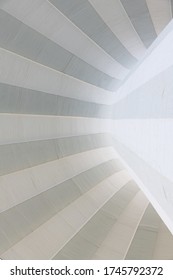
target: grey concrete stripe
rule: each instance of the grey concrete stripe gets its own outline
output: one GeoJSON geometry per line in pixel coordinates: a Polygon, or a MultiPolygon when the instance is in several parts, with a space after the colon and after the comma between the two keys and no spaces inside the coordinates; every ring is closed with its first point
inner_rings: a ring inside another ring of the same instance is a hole
{"type": "Polygon", "coordinates": [[[136,259],[136,260],[140,259],[144,260],[148,259],[149,260],[153,259],[153,255],[157,239],[158,232],[161,221],[160,217],[158,215],[154,209],[151,204],[147,207],[147,208],[142,218],[135,235],[132,242],[125,259],[136,259]]]}
{"type": "Polygon", "coordinates": [[[121,0],[122,4],[134,27],[144,44],[147,48],[151,45],[154,40],[156,39],[157,35],[152,21],[148,7],[146,3],[146,0],[121,0]]]}
{"type": "Polygon", "coordinates": [[[47,38],[18,20],[2,10],[0,10],[0,47],[11,51],[44,65],[86,82],[102,88],[108,90],[112,91],[116,90],[120,82],[119,80],[111,77],[95,68],[74,55],[53,42],[47,38]]]}
{"type": "Polygon", "coordinates": [[[103,180],[122,169],[122,167],[118,160],[111,160],[101,164],[80,174],[71,179],[64,182],[14,207],[0,214],[0,253],[2,253],[18,242],[48,220],[75,200],[88,191],[103,180]],[[80,185],[77,184],[80,182],[80,185]]]}
{"type": "Polygon", "coordinates": [[[12,113],[23,114],[46,115],[71,116],[82,117],[101,118],[105,118],[110,119],[112,113],[111,106],[82,101],[75,99],[60,96],[38,91],[5,84],[0,83],[0,113],[12,113]]]}
{"type": "Polygon", "coordinates": [[[92,259],[92,257],[96,252],[98,248],[99,248],[109,232],[115,224],[118,218],[123,211],[131,200],[139,190],[135,183],[132,181],[128,183],[115,194],[88,222],[68,243],[64,246],[60,252],[55,255],[53,259],[60,259],[58,260],[65,259],[92,259]]]}
{"type": "Polygon", "coordinates": [[[128,51],[120,41],[113,33],[94,9],[90,3],[86,0],[48,0],[56,7],[66,16],[77,26],[93,40],[103,49],[109,54],[117,61],[127,68],[131,68],[137,61],[128,51]]]}
{"type": "Polygon", "coordinates": [[[148,82],[143,85],[137,89],[115,104],[112,109],[112,118],[117,119],[160,119],[173,118],[172,101],[172,87],[173,67],[170,67],[165,71],[161,73],[148,82]],[[166,84],[165,86],[165,81],[163,77],[166,77],[166,84]],[[144,100],[147,105],[144,106],[144,100]]]}
{"type": "Polygon", "coordinates": [[[173,0],[169,0],[171,1],[171,6],[172,16],[173,18],[173,0]]]}
{"type": "Polygon", "coordinates": [[[63,138],[53,139],[40,141],[36,141],[21,143],[5,145],[0,145],[0,176],[21,170],[27,168],[38,165],[72,155],[90,150],[108,146],[112,144],[110,136],[106,134],[92,134],[94,135],[78,136],[63,138]]]}
{"type": "Polygon", "coordinates": [[[173,260],[173,236],[166,226],[163,221],[162,221],[159,228],[158,235],[154,252],[153,257],[154,260],[173,260]]]}

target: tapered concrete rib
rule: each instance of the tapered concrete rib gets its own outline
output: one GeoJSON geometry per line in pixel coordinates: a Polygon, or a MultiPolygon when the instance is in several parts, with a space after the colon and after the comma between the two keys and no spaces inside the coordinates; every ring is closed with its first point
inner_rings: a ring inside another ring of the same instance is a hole
{"type": "Polygon", "coordinates": [[[0,113],[26,114],[37,115],[64,116],[96,118],[110,119],[112,116],[112,106],[110,105],[98,104],[94,102],[86,102],[81,100],[77,100],[73,98],[61,96],[39,91],[12,85],[0,83],[0,113]]]}
{"type": "Polygon", "coordinates": [[[86,0],[65,0],[67,1],[59,0],[49,0],[54,6],[64,14],[80,29],[86,34],[98,45],[106,52],[123,66],[130,69],[137,61],[135,57],[133,57],[116,36],[108,27],[93,8],[91,4],[86,0]],[[102,32],[98,31],[102,28],[102,32]]]}
{"type": "Polygon", "coordinates": [[[107,147],[81,153],[58,160],[53,161],[20,171],[9,174],[8,175],[0,176],[0,213],[24,201],[61,183],[84,171],[101,163],[114,158],[116,154],[112,147],[107,147]]]}
{"type": "Polygon", "coordinates": [[[171,7],[171,0],[146,0],[147,5],[150,12],[154,27],[156,31],[157,35],[159,35],[161,31],[162,31],[172,18],[171,7]],[[158,14],[159,12],[159,16],[158,18],[158,14]]]}
{"type": "Polygon", "coordinates": [[[161,221],[160,217],[158,215],[151,205],[149,205],[146,210],[142,218],[135,235],[126,256],[126,259],[153,259],[154,249],[155,247],[156,249],[156,242],[158,234],[158,232],[161,221]]]}
{"type": "Polygon", "coordinates": [[[5,211],[0,214],[0,228],[4,230],[0,230],[0,243],[4,245],[0,249],[0,255],[23,238],[30,233],[35,230],[53,216],[66,207],[75,200],[87,192],[88,192],[96,185],[108,178],[110,183],[114,177],[116,178],[118,172],[121,172],[122,176],[126,172],[123,172],[122,166],[118,160],[109,160],[84,171],[73,177],[44,191],[39,194],[36,194],[32,197],[20,203],[5,211]],[[20,225],[20,231],[17,229],[20,225]]]}
{"type": "MultiPolygon", "coordinates": [[[[138,59],[140,59],[144,54],[146,50],[146,49],[138,34],[135,30],[126,12],[125,11],[123,6],[120,1],[109,0],[109,4],[107,0],[88,0],[100,16],[102,19],[110,29],[132,55],[138,59]]],[[[168,20],[169,22],[169,17],[168,20]]]]}
{"type": "Polygon", "coordinates": [[[172,259],[173,236],[162,222],[173,232],[172,214],[173,210],[173,175],[172,168],[173,148],[172,95],[173,57],[172,53],[173,35],[173,22],[168,23],[172,17],[170,0],[8,0],[0,0],[0,258],[9,260],[26,259],[141,259],[172,259]]]}
{"type": "Polygon", "coordinates": [[[83,81],[94,85],[107,90],[113,91],[117,88],[121,81],[117,78],[114,78],[100,71],[77,57],[60,46],[56,44],[44,36],[35,31],[13,17],[4,11],[0,9],[0,34],[1,38],[0,45],[3,48],[37,62],[43,65],[61,72],[68,75],[76,78],[83,81]]]}
{"type": "Polygon", "coordinates": [[[70,52],[90,65],[112,77],[120,79],[123,79],[129,71],[105,52],[91,40],[79,29],[74,25],[57,9],[47,1],[37,0],[33,1],[23,0],[16,0],[15,3],[12,1],[1,1],[0,5],[1,9],[5,11],[25,24],[43,35],[54,42],[59,45],[66,50],[70,52]],[[16,9],[16,7],[20,7],[20,9],[16,9]],[[26,12],[30,9],[30,13],[26,12]]]}
{"type": "MultiPolygon", "coordinates": [[[[120,249],[122,253],[126,249],[128,242],[129,244],[128,236],[131,236],[131,228],[129,224],[127,225],[127,221],[125,221],[125,217],[124,212],[127,214],[130,209],[130,205],[137,193],[138,189],[133,181],[128,183],[115,194],[93,217],[74,237],[53,259],[79,259],[79,257],[83,259],[104,259],[105,256],[108,259],[115,258],[119,255],[122,260],[123,256],[120,252],[120,249]],[[122,227],[127,227],[127,229],[123,232],[126,232],[126,237],[123,235],[122,237],[122,227]],[[119,248],[121,245],[121,249],[119,248]]],[[[142,211],[147,200],[144,199],[141,206],[142,211]]],[[[135,208],[131,206],[133,212],[133,216],[137,212],[135,208]]],[[[134,218],[132,223],[135,223],[134,218]]],[[[129,211],[129,218],[131,215],[129,211]]],[[[142,202],[142,199],[138,200],[142,202]]],[[[140,215],[140,212],[136,215],[140,215]]]]}
{"type": "Polygon", "coordinates": [[[65,116],[65,117],[58,116],[34,115],[10,114],[1,114],[0,123],[1,128],[0,135],[0,145],[8,144],[25,142],[34,141],[45,140],[57,138],[68,137],[100,133],[111,133],[111,120],[109,119],[84,118],[74,117],[65,116]]]}
{"type": "Polygon", "coordinates": [[[153,255],[153,259],[158,259],[172,260],[173,258],[173,240],[172,235],[168,229],[162,221],[160,224],[160,225],[157,237],[156,244],[153,255]]]}
{"type": "Polygon", "coordinates": [[[76,200],[52,218],[45,223],[32,233],[1,255],[3,259],[9,258],[16,259],[28,259],[26,258],[35,259],[48,259],[53,257],[57,251],[61,249],[84,225],[121,187],[129,181],[129,176],[122,176],[121,174],[117,174],[116,186],[114,186],[108,182],[104,181],[93,188],[90,192],[85,194],[80,198],[76,200]],[[105,186],[107,191],[105,193],[105,186]]]}
{"type": "Polygon", "coordinates": [[[26,58],[4,49],[0,48],[1,63],[1,67],[5,70],[1,72],[0,82],[3,83],[26,88],[39,91],[46,92],[51,94],[75,98],[80,100],[98,103],[100,102],[103,104],[111,104],[113,95],[111,92],[105,90],[92,85],[68,75],[61,72],[48,67],[26,58]],[[100,99],[101,95],[103,97],[101,101],[100,99]],[[10,75],[12,71],[13,75],[10,75]],[[105,97],[109,96],[109,98],[105,97]]]}
{"type": "Polygon", "coordinates": [[[60,138],[45,140],[9,144],[5,145],[0,145],[0,159],[1,157],[0,166],[0,176],[15,172],[24,169],[35,166],[52,161],[83,152],[96,149],[98,148],[107,147],[112,145],[112,137],[108,134],[102,134],[98,133],[98,134],[83,135],[70,137],[60,138]]]}
{"type": "Polygon", "coordinates": [[[148,201],[141,191],[139,191],[129,203],[121,214],[110,232],[97,251],[93,258],[96,259],[104,259],[105,257],[108,259],[125,259],[126,253],[130,245],[142,216],[148,204],[148,201]]]}
{"type": "Polygon", "coordinates": [[[148,7],[145,0],[137,1],[139,0],[133,0],[133,4],[132,1],[125,0],[121,0],[122,5],[123,3],[124,8],[130,19],[135,29],[146,47],[148,48],[157,36],[156,33],[155,29],[153,25],[152,19],[148,10],[148,7]]]}

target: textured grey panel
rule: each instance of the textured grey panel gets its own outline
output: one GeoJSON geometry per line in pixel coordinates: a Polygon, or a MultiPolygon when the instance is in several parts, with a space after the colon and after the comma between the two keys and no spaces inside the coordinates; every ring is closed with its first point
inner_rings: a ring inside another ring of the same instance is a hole
{"type": "Polygon", "coordinates": [[[121,0],[122,3],[135,29],[146,47],[149,47],[154,40],[155,40],[157,36],[148,8],[146,2],[146,0],[121,0]]]}
{"type": "Polygon", "coordinates": [[[28,58],[32,60],[67,74],[76,78],[92,84],[105,89],[112,91],[116,89],[120,81],[114,78],[113,78],[91,66],[85,62],[64,49],[47,38],[10,15],[4,11],[0,9],[0,46],[6,49],[28,58]]]}
{"type": "Polygon", "coordinates": [[[173,70],[172,66],[165,71],[155,77],[151,80],[140,87],[136,90],[132,92],[125,98],[121,100],[113,106],[112,113],[113,118],[116,119],[134,118],[136,119],[149,118],[153,119],[168,118],[173,118],[173,106],[172,108],[173,97],[172,92],[173,88],[172,84],[173,70]],[[144,100],[146,105],[148,106],[144,106],[144,100]]]}
{"type": "Polygon", "coordinates": [[[108,53],[116,60],[127,68],[131,68],[137,61],[128,51],[124,46],[104,22],[92,6],[87,0],[48,0],[63,13],[77,26],[84,32],[93,40],[103,49],[108,53]]]}
{"type": "Polygon", "coordinates": [[[126,259],[153,259],[153,255],[158,233],[160,222],[161,224],[161,220],[160,218],[154,209],[150,204],[147,208],[140,223],[132,242],[130,247],[126,256],[126,259]]]}
{"type": "Polygon", "coordinates": [[[57,213],[62,207],[64,204],[64,208],[71,200],[71,202],[75,199],[80,196],[80,192],[73,183],[72,181],[68,181],[50,190],[48,194],[46,192],[12,208],[9,210],[0,214],[0,221],[1,229],[3,229],[3,233],[0,229],[0,251],[1,253],[5,250],[19,241],[25,236],[30,233],[57,213]]]}
{"type": "Polygon", "coordinates": [[[104,73],[95,69],[95,68],[86,63],[85,63],[80,59],[76,57],[73,57],[70,62],[66,67],[63,72],[69,75],[80,78],[81,80],[85,81],[102,88],[107,90],[114,91],[118,88],[120,84],[120,80],[113,78],[110,77],[104,73]]]}
{"type": "Polygon", "coordinates": [[[13,144],[5,145],[0,145],[0,175],[4,175],[13,172],[54,160],[89,150],[106,146],[111,146],[111,140],[109,135],[103,134],[94,134],[96,135],[78,136],[72,137],[47,140],[13,144]]]}
{"type": "Polygon", "coordinates": [[[113,160],[103,164],[99,165],[99,170],[97,167],[83,173],[83,176],[77,176],[72,179],[79,188],[81,192],[81,193],[85,193],[87,191],[92,187],[90,186],[94,187],[97,184],[103,180],[104,180],[106,174],[107,177],[112,175],[112,174],[121,170],[124,169],[124,168],[119,161],[120,160],[113,160]]]}
{"type": "Polygon", "coordinates": [[[151,204],[149,204],[144,214],[140,223],[140,226],[144,227],[147,226],[145,227],[150,227],[157,230],[160,225],[161,221],[161,219],[151,204]]]}
{"type": "Polygon", "coordinates": [[[93,255],[97,250],[104,240],[109,232],[116,222],[118,218],[128,204],[138,191],[138,188],[135,183],[131,181],[122,188],[102,207],[89,221],[63,248],[53,259],[91,259],[93,255]]]}
{"type": "Polygon", "coordinates": [[[24,88],[19,87],[0,83],[0,113],[14,113],[42,115],[49,115],[72,116],[88,117],[101,118],[111,118],[112,110],[112,106],[105,105],[82,101],[70,98],[46,93],[24,88]]]}
{"type": "Polygon", "coordinates": [[[93,187],[103,180],[110,176],[122,168],[118,160],[110,160],[84,172],[76,176],[72,179],[66,181],[16,206],[0,214],[0,254],[23,238],[25,236],[30,233],[57,213],[78,198],[84,193],[88,191],[93,187]],[[87,187],[82,189],[82,193],[79,186],[75,182],[83,181],[87,180],[85,179],[88,178],[87,187]],[[93,175],[95,175],[93,179],[93,175]]]}
{"type": "Polygon", "coordinates": [[[147,260],[151,260],[153,257],[153,252],[157,236],[157,233],[158,232],[147,229],[139,228],[136,233],[135,238],[132,243],[131,247],[126,257],[127,260],[143,260],[143,259],[147,260]],[[147,240],[147,243],[146,241],[144,246],[144,240],[147,240]]]}

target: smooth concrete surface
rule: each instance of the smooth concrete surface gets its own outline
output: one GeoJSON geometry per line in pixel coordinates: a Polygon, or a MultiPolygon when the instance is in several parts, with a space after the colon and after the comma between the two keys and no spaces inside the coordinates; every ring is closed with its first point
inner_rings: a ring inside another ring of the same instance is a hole
{"type": "Polygon", "coordinates": [[[173,259],[173,185],[172,112],[173,104],[172,91],[173,57],[172,53],[173,31],[172,15],[173,1],[168,0],[11,0],[0,0],[0,258],[5,260],[50,259],[173,259]]]}

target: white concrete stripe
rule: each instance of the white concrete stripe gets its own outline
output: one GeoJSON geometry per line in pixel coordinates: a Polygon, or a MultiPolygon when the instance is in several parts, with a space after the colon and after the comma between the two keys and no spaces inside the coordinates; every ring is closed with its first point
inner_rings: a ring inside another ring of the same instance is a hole
{"type": "Polygon", "coordinates": [[[49,189],[97,165],[114,158],[118,156],[112,147],[107,147],[105,148],[101,148],[77,154],[58,160],[53,161],[29,168],[9,174],[0,177],[0,212],[6,211],[8,209],[49,189]]]}
{"type": "Polygon", "coordinates": [[[144,54],[146,50],[146,49],[139,36],[136,32],[123,7],[119,0],[118,1],[110,0],[109,1],[105,0],[89,0],[89,1],[103,20],[111,30],[117,37],[125,47],[132,55],[138,59],[140,59],[144,54]]]}
{"type": "Polygon", "coordinates": [[[159,34],[166,26],[172,18],[171,10],[170,5],[170,1],[168,0],[146,0],[149,11],[157,34],[159,34]]]}
{"type": "Polygon", "coordinates": [[[134,1],[121,0],[121,2],[129,17],[136,31],[139,35],[141,39],[146,47],[147,48],[151,45],[156,38],[157,37],[149,11],[145,0],[132,0],[134,1]]]}
{"type": "Polygon", "coordinates": [[[109,134],[93,134],[91,135],[77,136],[45,140],[11,144],[4,145],[0,145],[0,176],[4,175],[24,169],[55,160],[90,150],[105,147],[112,146],[112,140],[109,134]]]}
{"type": "Polygon", "coordinates": [[[4,259],[50,259],[61,250],[78,231],[91,219],[93,215],[97,213],[110,198],[124,185],[130,180],[129,175],[124,171],[123,175],[121,171],[115,175],[116,179],[116,186],[109,183],[109,181],[105,180],[93,188],[87,193],[72,203],[48,221],[11,248],[0,256],[4,259]]]}
{"type": "Polygon", "coordinates": [[[3,3],[0,3],[0,8],[7,12],[21,21],[32,28],[39,32],[65,49],[69,51],[89,64],[103,72],[111,76],[122,80],[129,71],[119,63],[112,58],[77,27],[57,9],[49,2],[44,0],[16,0],[14,1],[3,1],[3,3]]]}
{"type": "Polygon", "coordinates": [[[59,138],[72,136],[93,134],[106,132],[111,133],[111,120],[107,119],[82,118],[76,117],[71,117],[65,116],[66,117],[53,116],[48,116],[13,114],[0,114],[0,145],[32,141],[59,138]]]}
{"type": "Polygon", "coordinates": [[[155,249],[158,232],[158,231],[161,220],[160,218],[154,209],[151,204],[149,204],[140,222],[130,246],[128,251],[126,257],[127,260],[136,259],[142,260],[147,259],[153,259],[154,247],[155,249]]]}
{"type": "Polygon", "coordinates": [[[16,54],[6,50],[0,48],[0,82],[17,86],[31,89],[49,93],[56,95],[64,96],[74,98],[85,101],[89,101],[97,103],[107,104],[111,104],[114,95],[112,92],[104,90],[95,86],[79,80],[75,78],[62,73],[62,72],[57,71],[16,54]]]}
{"type": "Polygon", "coordinates": [[[17,86],[45,92],[56,95],[64,96],[74,98],[81,100],[86,101],[104,104],[111,104],[114,95],[113,93],[79,80],[73,77],[67,75],[43,65],[40,64],[16,54],[5,50],[0,48],[0,82],[17,86]]]}
{"type": "Polygon", "coordinates": [[[148,201],[144,195],[140,190],[126,207],[123,212],[120,216],[112,229],[109,233],[105,240],[103,242],[101,246],[93,257],[93,259],[124,259],[127,251],[133,238],[137,228],[145,211],[148,204],[148,201]]]}

